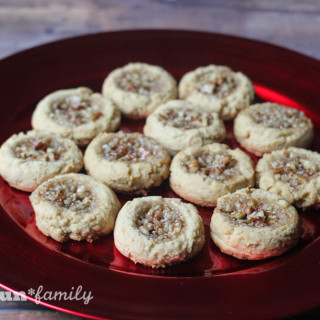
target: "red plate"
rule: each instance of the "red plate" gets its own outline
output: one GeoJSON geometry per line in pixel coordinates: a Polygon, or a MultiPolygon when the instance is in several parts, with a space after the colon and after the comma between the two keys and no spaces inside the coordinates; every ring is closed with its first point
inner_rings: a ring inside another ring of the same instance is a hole
{"type": "MultiPolygon", "coordinates": [[[[0,179],[0,219],[0,255],[0,280],[4,289],[28,292],[29,288],[38,288],[41,284],[45,291],[69,291],[80,285],[87,291],[92,291],[94,298],[87,305],[81,300],[41,302],[46,306],[72,313],[93,318],[142,319],[195,319],[269,319],[291,315],[318,306],[320,299],[320,282],[319,277],[320,261],[319,252],[320,218],[317,211],[302,212],[303,235],[299,245],[283,256],[258,262],[241,261],[222,254],[210,239],[208,225],[213,209],[200,209],[206,228],[206,244],[200,255],[191,261],[167,269],[155,270],[134,264],[119,253],[114,247],[112,235],[90,244],[71,241],[61,244],[42,235],[35,226],[33,213],[27,194],[12,189],[0,179]]],[[[257,94],[257,101],[269,100],[304,109],[318,128],[320,116],[319,83],[320,65],[318,61],[279,47],[234,37],[205,33],[181,31],[159,31],[151,30],[107,33],[80,37],[52,43],[19,53],[0,62],[0,79],[2,116],[0,120],[1,143],[13,133],[30,129],[30,118],[37,101],[54,90],[85,85],[99,92],[103,80],[110,70],[132,61],[142,61],[162,66],[169,71],[178,79],[186,72],[204,64],[225,64],[248,75],[254,81],[257,94]]],[[[141,130],[144,122],[123,120],[122,129],[128,131],[141,130]]],[[[169,196],[175,196],[166,183],[151,193],[169,196]]],[[[233,147],[237,146],[232,133],[232,124],[229,122],[226,142],[233,147]]],[[[320,151],[320,138],[316,133],[314,149],[320,151]]]]}

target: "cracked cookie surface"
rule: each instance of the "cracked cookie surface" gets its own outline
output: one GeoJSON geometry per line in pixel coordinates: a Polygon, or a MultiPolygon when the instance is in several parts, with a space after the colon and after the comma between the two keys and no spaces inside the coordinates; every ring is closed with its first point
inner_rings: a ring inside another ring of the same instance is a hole
{"type": "Polygon", "coordinates": [[[226,132],[223,122],[219,117],[217,113],[213,113],[203,110],[190,102],[183,100],[173,100],[164,104],[148,117],[144,129],[144,134],[153,138],[163,145],[168,150],[169,154],[173,156],[178,152],[192,145],[203,145],[215,142],[220,142],[225,138],[226,132]]]}
{"type": "Polygon", "coordinates": [[[111,99],[126,117],[130,118],[139,119],[145,118],[151,113],[160,105],[172,99],[175,99],[177,95],[177,89],[176,82],[170,74],[161,67],[144,63],[130,63],[122,67],[113,70],[104,81],[102,91],[103,95],[111,99]]]}
{"type": "Polygon", "coordinates": [[[69,139],[63,138],[56,134],[46,131],[32,130],[25,133],[20,133],[12,136],[1,146],[0,153],[0,172],[3,178],[13,187],[25,191],[32,191],[45,181],[57,175],[67,173],[80,171],[83,165],[83,157],[82,153],[74,142],[69,139]]]}
{"type": "Polygon", "coordinates": [[[313,206],[318,207],[320,202],[320,154],[316,152],[307,150],[301,148],[289,147],[291,148],[271,152],[270,154],[265,154],[259,161],[256,168],[256,181],[258,186],[262,189],[273,192],[282,196],[290,203],[298,207],[305,208],[313,206]]]}
{"type": "Polygon", "coordinates": [[[30,199],[35,212],[37,226],[42,233],[53,238],[57,241],[62,242],[71,239],[80,241],[83,240],[90,242],[100,237],[108,234],[113,230],[116,217],[121,206],[119,201],[111,189],[95,178],[82,174],[67,174],[58,176],[43,183],[31,194],[30,199]]]}
{"type": "Polygon", "coordinates": [[[32,125],[34,129],[42,129],[57,133],[64,137],[74,140],[78,145],[83,146],[87,145],[95,136],[101,132],[111,132],[117,129],[120,123],[121,117],[120,112],[110,100],[98,93],[93,93],[91,89],[84,87],[80,87],[75,89],[58,90],[44,97],[38,104],[32,116],[32,125]]]}
{"type": "Polygon", "coordinates": [[[234,133],[237,140],[244,148],[258,156],[262,156],[265,153],[286,148],[293,146],[305,148],[310,146],[313,138],[313,126],[311,120],[305,116],[303,112],[298,110],[281,105],[267,102],[268,103],[257,104],[253,105],[239,113],[234,122],[234,133]]]}
{"type": "Polygon", "coordinates": [[[223,252],[240,259],[258,260],[282,254],[294,246],[297,242],[300,236],[300,223],[298,214],[294,207],[289,204],[285,199],[280,196],[270,192],[258,189],[253,189],[245,188],[219,198],[217,205],[213,213],[210,226],[212,239],[215,243],[223,252]]]}
{"type": "Polygon", "coordinates": [[[84,156],[85,168],[89,174],[101,180],[117,192],[140,194],[144,194],[151,188],[159,185],[169,176],[169,165],[171,160],[166,150],[156,141],[139,133],[130,133],[118,132],[116,133],[106,133],[98,135],[90,144],[87,149],[84,156]]]}
{"type": "Polygon", "coordinates": [[[235,190],[254,185],[254,171],[252,162],[249,156],[239,149],[230,149],[227,145],[216,143],[200,147],[194,146],[186,149],[180,152],[173,158],[170,170],[170,185],[173,190],[184,199],[203,206],[215,206],[219,197],[235,190]]]}
{"type": "Polygon", "coordinates": [[[207,66],[198,68],[185,74],[182,78],[179,84],[179,98],[190,101],[208,111],[219,113],[224,120],[229,120],[234,118],[238,113],[240,111],[248,107],[253,100],[254,96],[254,89],[252,83],[245,75],[240,72],[235,72],[226,66],[209,65],[207,66]]]}
{"type": "Polygon", "coordinates": [[[205,240],[202,220],[196,208],[191,204],[183,203],[180,199],[164,198],[158,196],[136,198],[126,203],[119,213],[114,231],[115,245],[121,253],[135,262],[156,268],[162,267],[187,260],[195,256],[202,249],[205,240]]]}

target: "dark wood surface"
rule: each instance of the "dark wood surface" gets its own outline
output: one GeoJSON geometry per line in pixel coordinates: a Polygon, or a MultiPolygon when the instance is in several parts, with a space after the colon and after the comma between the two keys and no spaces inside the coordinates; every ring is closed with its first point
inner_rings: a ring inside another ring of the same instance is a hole
{"type": "Polygon", "coordinates": [[[301,52],[320,59],[320,0],[303,1],[299,0],[190,0],[57,0],[0,0],[0,58],[11,54],[22,49],[29,48],[42,43],[81,34],[115,30],[146,28],[170,28],[211,31],[251,38],[269,42],[301,52]]]}
{"type": "MultiPolygon", "coordinates": [[[[271,0],[267,1],[243,0],[203,0],[197,1],[183,0],[127,0],[123,1],[85,0],[0,0],[0,59],[18,51],[55,40],[83,34],[114,30],[135,29],[166,28],[210,31],[240,36],[264,41],[283,46],[316,58],[320,59],[320,0],[303,1],[295,0],[271,0]]],[[[80,319],[80,318],[52,311],[29,302],[9,302],[0,302],[0,319],[80,319]]],[[[320,319],[320,309],[290,318],[289,320],[320,319]]]]}

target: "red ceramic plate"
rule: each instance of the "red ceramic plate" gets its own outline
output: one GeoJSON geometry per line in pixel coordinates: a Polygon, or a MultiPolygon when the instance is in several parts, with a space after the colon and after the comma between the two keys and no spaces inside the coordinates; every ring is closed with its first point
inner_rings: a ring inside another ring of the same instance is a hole
{"type": "MultiPolygon", "coordinates": [[[[87,291],[91,291],[94,297],[88,305],[76,300],[66,301],[42,301],[44,305],[60,310],[93,318],[142,319],[269,319],[291,315],[318,306],[320,299],[320,281],[318,276],[320,267],[320,213],[314,210],[300,213],[303,223],[303,237],[295,248],[281,257],[255,262],[241,261],[221,253],[210,239],[208,225],[213,209],[199,209],[206,227],[206,245],[199,256],[188,262],[165,269],[155,270],[134,264],[119,253],[114,247],[112,235],[90,244],[71,241],[61,244],[42,235],[35,226],[34,215],[27,194],[10,188],[4,181],[0,180],[1,223],[0,228],[0,281],[3,288],[13,291],[25,291],[42,285],[45,291],[69,291],[80,285],[87,291]]],[[[30,129],[30,118],[35,105],[43,96],[57,89],[84,86],[100,91],[103,79],[113,69],[132,61],[141,61],[162,66],[173,74],[177,80],[186,72],[203,65],[213,64],[225,64],[248,75],[254,81],[257,94],[256,101],[269,100],[279,102],[291,107],[302,108],[313,121],[318,131],[320,115],[319,84],[320,62],[285,49],[255,41],[215,34],[181,31],[159,31],[151,30],[107,33],[80,37],[52,43],[19,53],[0,62],[1,113],[0,124],[1,143],[13,133],[30,129]]],[[[128,131],[141,131],[144,122],[123,120],[122,129],[128,131]]],[[[176,196],[165,183],[151,193],[174,197],[176,196]]],[[[232,134],[232,123],[227,123],[228,133],[226,143],[233,147],[237,146],[232,134]]],[[[313,149],[320,151],[320,137],[316,134],[313,149]]],[[[122,197],[122,202],[128,200],[122,197]]]]}

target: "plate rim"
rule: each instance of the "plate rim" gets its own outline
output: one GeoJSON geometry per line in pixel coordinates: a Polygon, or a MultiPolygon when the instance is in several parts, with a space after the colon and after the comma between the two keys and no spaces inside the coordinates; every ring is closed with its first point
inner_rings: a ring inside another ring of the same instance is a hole
{"type": "Polygon", "coordinates": [[[0,59],[0,63],[8,59],[14,58],[18,55],[27,53],[36,49],[48,46],[48,45],[57,44],[65,42],[69,42],[71,40],[100,36],[110,34],[140,33],[146,33],[153,32],[160,33],[164,32],[175,33],[183,33],[208,35],[222,37],[232,39],[232,38],[237,39],[242,41],[243,40],[254,43],[258,43],[262,45],[272,47],[276,49],[280,49],[286,51],[291,54],[293,53],[302,56],[315,62],[320,62],[320,59],[318,59],[305,53],[283,46],[265,41],[260,40],[252,38],[233,35],[226,33],[213,32],[204,30],[181,29],[169,28],[136,28],[132,29],[125,29],[106,31],[102,31],[90,33],[85,33],[73,36],[63,38],[51,41],[41,43],[37,45],[14,52],[0,59]]]}
{"type": "MultiPolygon", "coordinates": [[[[299,52],[273,44],[267,43],[262,41],[224,34],[191,30],[169,29],[138,29],[136,30],[126,30],[106,32],[101,32],[76,36],[58,40],[42,44],[35,47],[26,49],[13,54],[0,60],[0,69],[2,64],[10,62],[13,59],[20,59],[23,55],[31,53],[36,50],[52,46],[61,45],[66,42],[70,42],[70,40],[76,40],[80,41],[89,38],[105,36],[112,34],[125,34],[142,33],[146,34],[151,32],[154,33],[165,33],[188,34],[192,34],[195,36],[200,35],[212,37],[218,37],[227,38],[231,41],[236,38],[239,41],[245,41],[253,44],[257,44],[267,47],[286,52],[291,55],[293,54],[307,60],[320,66],[320,61],[314,58],[299,52]]],[[[16,222],[12,220],[12,218],[8,216],[11,220],[11,223],[7,221],[7,226],[11,225],[11,228],[17,227],[16,222]]],[[[300,308],[298,312],[309,310],[309,306],[304,308],[300,308]]],[[[21,227],[20,231],[24,233],[34,241],[37,242],[34,238],[33,240],[21,227]]],[[[312,246],[315,242],[319,248],[319,238],[311,244],[312,246]]],[[[73,313],[75,311],[66,309],[61,311],[73,313]]],[[[81,314],[81,316],[92,318],[92,316],[87,314],[81,314]]],[[[54,309],[62,307],[47,304],[54,309]]],[[[0,217],[6,212],[1,208],[0,217]]],[[[0,287],[7,287],[1,280],[0,287]]],[[[230,276],[228,275],[215,275],[214,277],[230,276]]],[[[42,247],[46,250],[53,251],[39,244],[42,247]]],[[[74,259],[81,264],[86,264],[81,261],[74,259]]],[[[311,306],[311,308],[318,306],[320,303],[311,306]]],[[[180,277],[176,277],[175,281],[179,281],[180,277]]],[[[287,311],[284,315],[291,315],[287,311]]],[[[63,258],[65,256],[55,253],[63,258]]],[[[1,246],[0,251],[1,252],[3,248],[1,246]]],[[[3,238],[3,234],[2,232],[1,238],[3,238]]],[[[32,299],[32,296],[27,298],[32,299]]],[[[149,274],[147,278],[151,277],[149,274]]],[[[188,276],[183,278],[189,278],[188,276]]],[[[16,289],[12,288],[10,289],[14,290],[16,289]]],[[[297,313],[295,312],[291,314],[297,313]]]]}

